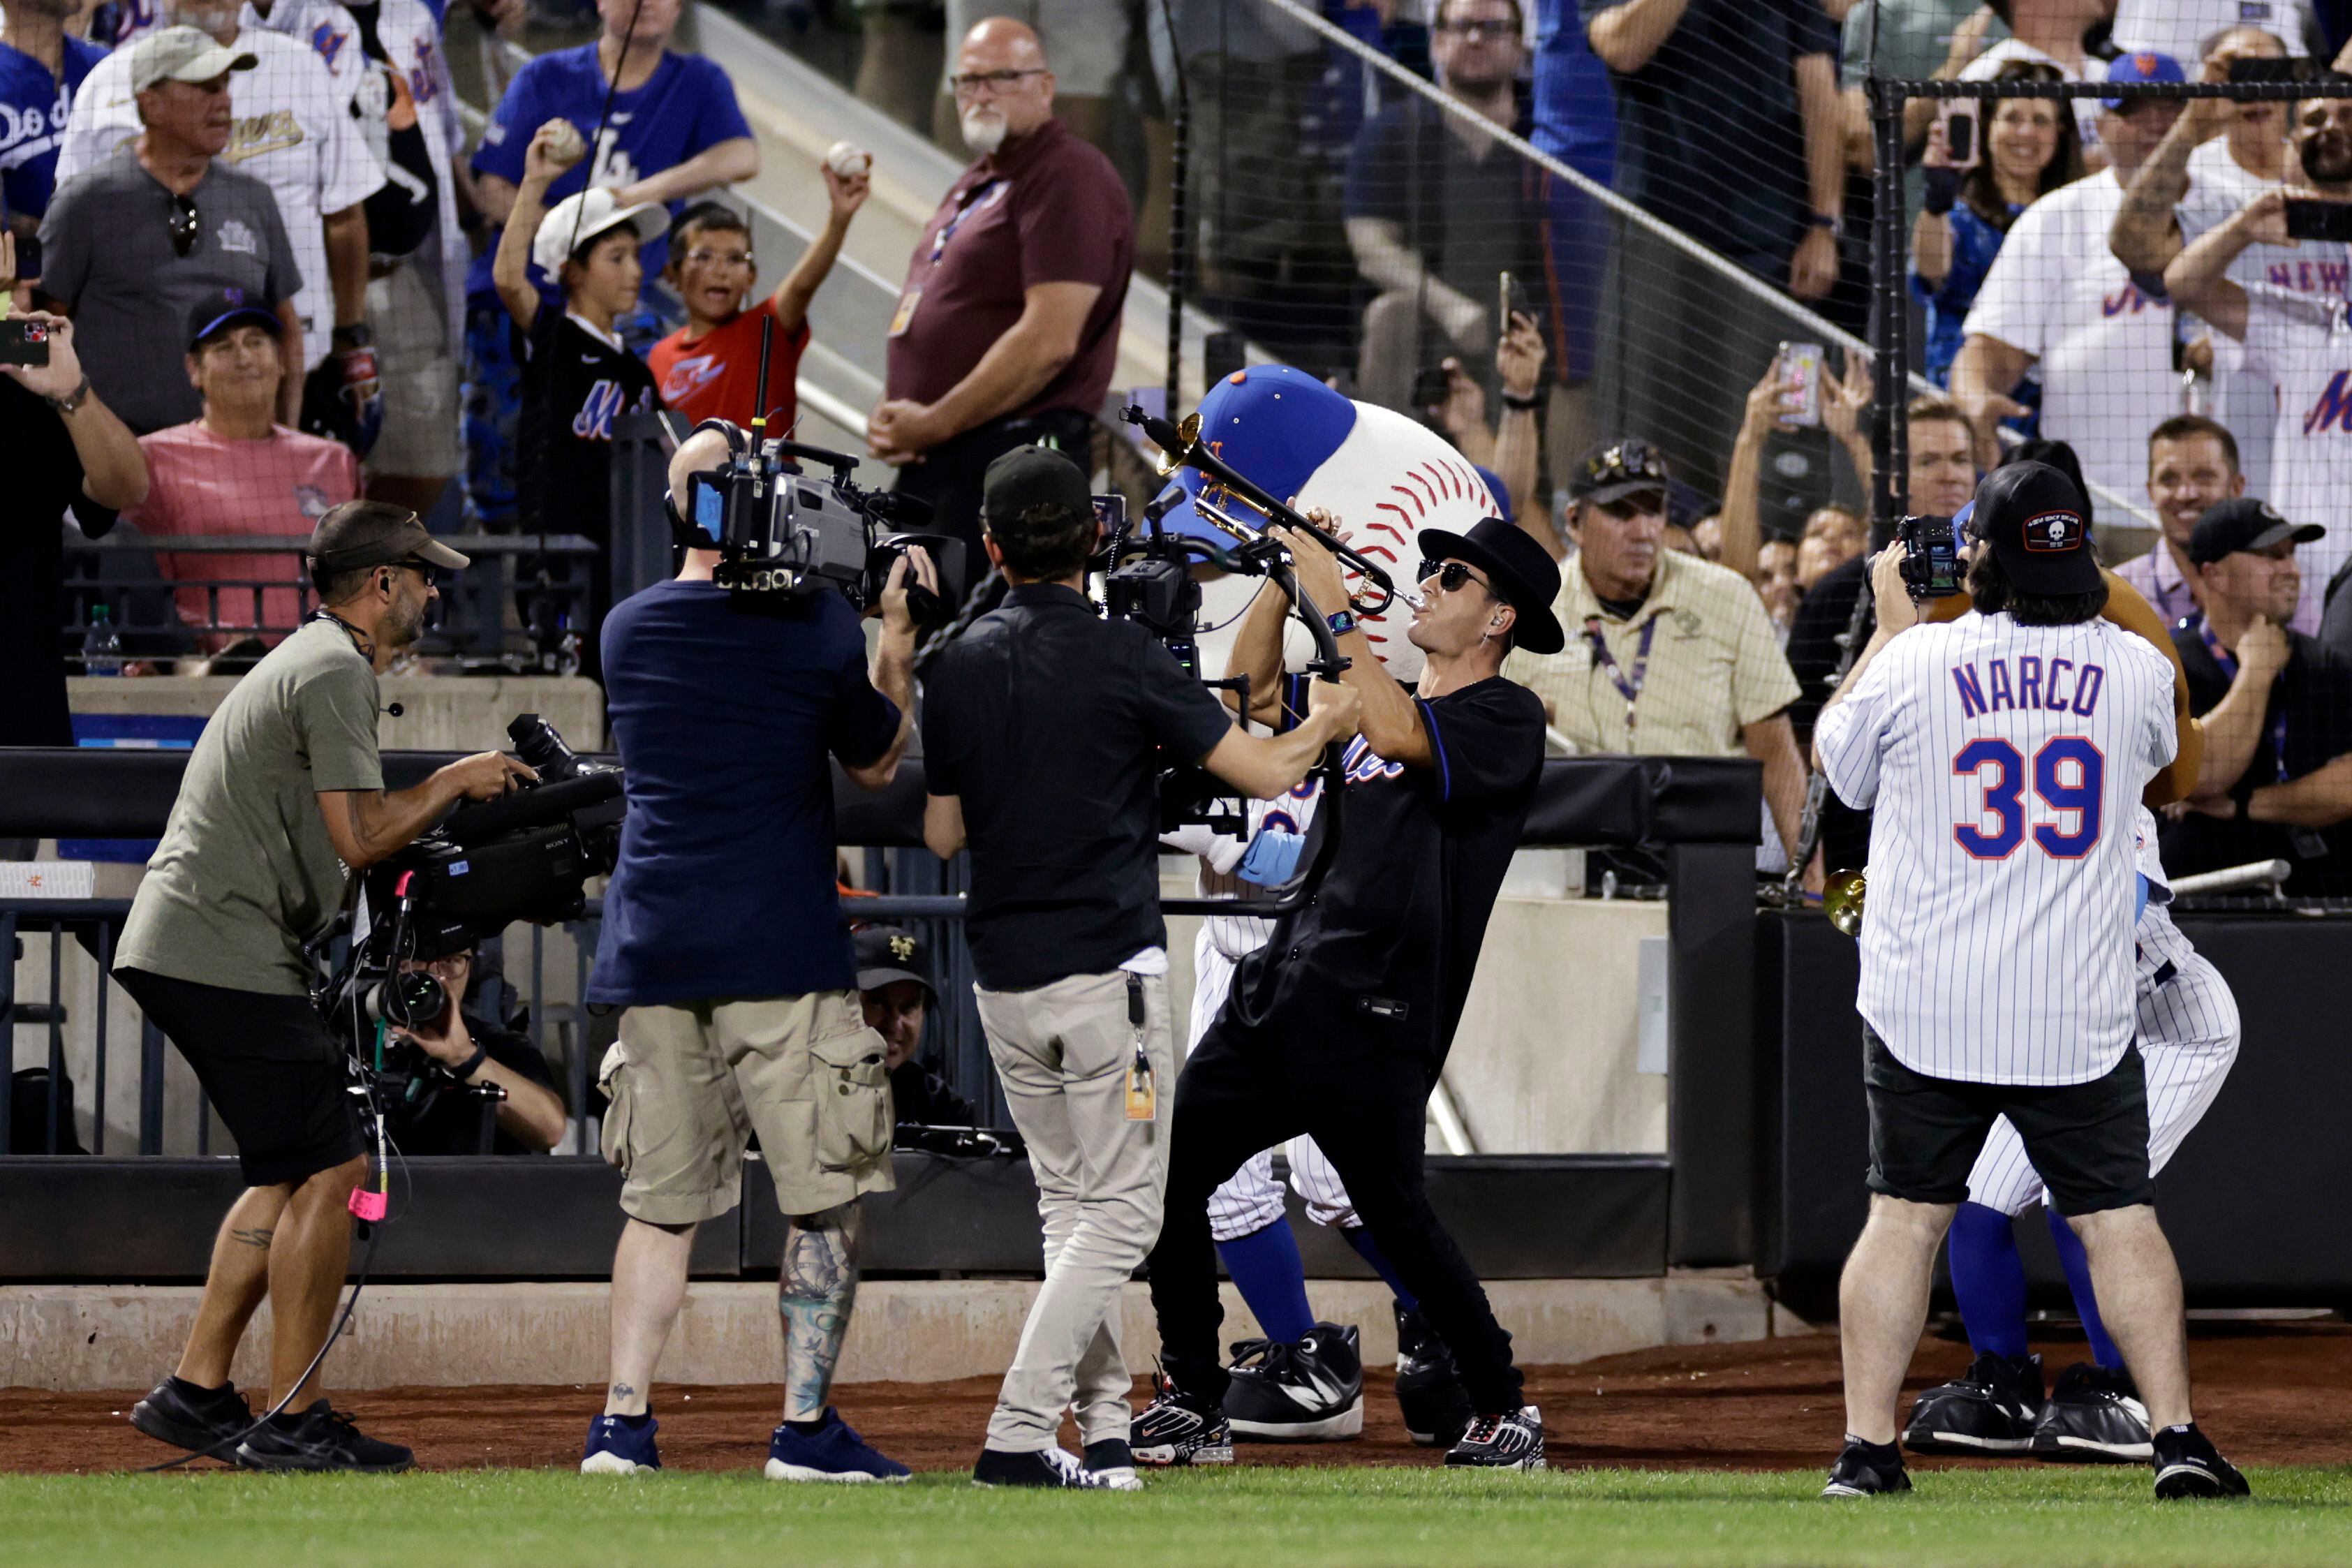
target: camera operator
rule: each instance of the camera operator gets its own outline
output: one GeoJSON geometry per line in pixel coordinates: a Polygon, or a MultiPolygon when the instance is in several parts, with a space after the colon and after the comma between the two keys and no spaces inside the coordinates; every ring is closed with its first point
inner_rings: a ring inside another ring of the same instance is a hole
{"type": "Polygon", "coordinates": [[[463,1008],[476,953],[471,948],[430,960],[404,962],[403,971],[429,973],[442,985],[446,1005],[430,1023],[394,1030],[396,1037],[414,1046],[431,1066],[412,1078],[410,1090],[388,1118],[391,1142],[407,1155],[531,1154],[550,1152],[563,1136],[567,1115],[544,1058],[527,1036],[470,1015],[463,1008]],[[491,1135],[485,1138],[481,1109],[493,1089],[497,1094],[491,1135]]]}
{"type": "MultiPolygon", "coordinates": [[[[613,1264],[611,1375],[604,1412],[591,1423],[582,1470],[626,1474],[659,1465],[648,1399],[652,1373],[683,1302],[694,1231],[739,1205],[744,1149],[754,1131],[788,1226],[779,1279],[786,1396],[765,1469],[772,1480],[900,1480],[909,1472],[867,1446],[827,1404],[856,1292],[860,1194],[893,1185],[883,1043],[860,1016],[852,946],[836,895],[831,752],[862,788],[881,789],[893,779],[910,729],[914,628],[908,589],[937,586],[929,556],[915,548],[894,562],[879,601],[883,627],[870,672],[857,614],[835,592],[740,593],[718,585],[719,552],[687,546],[679,574],[619,604],[603,625],[604,675],[614,737],[627,774],[627,811],[587,1001],[626,1008],[600,1076],[613,1105],[604,1122],[604,1155],[626,1174],[620,1203],[627,1217],[613,1264]]],[[[719,469],[730,456],[724,433],[704,428],[680,446],[668,472],[673,500],[687,505],[693,476],[719,469]]],[[[677,523],[680,543],[700,537],[677,523]]]]}
{"type": "Polygon", "coordinates": [[[138,890],[115,960],[115,977],[186,1058],[236,1142],[246,1190],[221,1225],[195,1322],[178,1369],[133,1409],[131,1423],[150,1436],[205,1451],[251,1426],[252,1413],[227,1376],[247,1321],[267,1294],[272,1308],[271,1383],[286,1409],[235,1447],[236,1462],[261,1469],[401,1470],[410,1451],[364,1436],[301,1374],[325,1342],[349,1258],[348,1197],[365,1174],[362,1135],[347,1087],[344,1054],[310,1002],[309,946],[325,935],[346,893],[346,877],[405,846],[462,798],[494,799],[533,771],[498,752],[465,758],[406,791],[385,792],[378,756],[379,673],[422,632],[438,572],[464,568],[467,558],[433,540],[413,511],[357,500],[331,508],[316,525],[308,556],[323,607],[257,664],[229,692],[196,742],[163,836],[138,890]]]}
{"type": "Polygon", "coordinates": [[[1099,533],[1085,473],[1059,452],[1024,446],[990,464],[982,490],[983,545],[1011,586],[1004,602],[940,653],[927,679],[924,717],[927,844],[944,859],[971,844],[968,928],[982,1023],[1040,1187],[1047,1271],[992,1416],[974,1479],[987,1485],[1133,1487],[1127,1447],[1129,1379],[1112,1321],[1121,1288],[1158,1236],[1168,1152],[1168,1115],[1159,1099],[1174,1086],[1165,930],[1157,901],[1160,755],[1204,767],[1246,795],[1271,799],[1301,782],[1328,743],[1353,733],[1360,700],[1350,689],[1318,683],[1311,715],[1286,734],[1254,737],[1139,625],[1100,619],[1081,590],[1099,533]],[[1057,1447],[1055,1432],[1075,1393],[1087,1464],[1057,1447]]]}

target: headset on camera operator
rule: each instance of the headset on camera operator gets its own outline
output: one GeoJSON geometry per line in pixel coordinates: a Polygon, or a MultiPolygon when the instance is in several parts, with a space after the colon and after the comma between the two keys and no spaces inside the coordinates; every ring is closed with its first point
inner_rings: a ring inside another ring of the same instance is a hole
{"type": "Polygon", "coordinates": [[[1099,617],[1081,589],[1100,531],[1084,472],[1062,454],[1030,446],[1001,456],[987,469],[982,510],[985,550],[1012,584],[1003,606],[976,619],[929,669],[925,689],[926,842],[944,858],[970,844],[972,874],[967,922],[982,1017],[1017,1127],[1030,1145],[1045,1218],[1047,1275],[992,1418],[976,1479],[1001,1484],[1097,1485],[1055,1446],[1061,1413],[1076,1395],[1082,1436],[1090,1444],[1126,1441],[1128,1375],[1108,1318],[1158,1231],[1169,1140],[1158,1089],[1172,1085],[1172,1051],[1157,867],[1161,755],[1205,768],[1244,794],[1270,799],[1299,783],[1330,743],[1354,733],[1358,698],[1345,688],[1318,683],[1311,713],[1297,729],[1271,737],[1245,734],[1222,702],[1139,623],[1099,617]]]}
{"type": "Polygon", "coordinates": [[[587,1001],[626,1009],[599,1076],[613,1104],[604,1122],[604,1153],[626,1173],[620,1202],[627,1217],[614,1259],[608,1394],[588,1434],[583,1470],[624,1473],[657,1465],[650,1377],[682,1302],[694,1230],[738,1205],[745,1146],[754,1131],[788,1226],[779,1284],[786,1397],[767,1464],[772,1479],[888,1479],[908,1472],[859,1440],[827,1402],[856,1286],[859,1195],[892,1187],[891,1123],[881,1040],[863,1021],[848,930],[836,894],[831,754],[866,789],[890,783],[911,729],[914,624],[908,599],[939,584],[929,553],[872,542],[878,515],[838,467],[829,487],[771,460],[803,458],[710,421],[681,445],[668,470],[681,572],[617,605],[603,625],[603,664],[614,738],[627,776],[627,810],[587,1001]],[[879,610],[883,627],[870,669],[856,601],[879,610]],[[866,567],[876,551],[892,557],[878,583],[866,567]],[[709,516],[707,534],[684,520],[709,516]]]}
{"type": "Polygon", "coordinates": [[[405,1468],[409,1450],[365,1437],[331,1408],[306,1371],[325,1342],[350,1253],[349,1198],[365,1173],[364,1148],[342,1048],[311,1004],[309,945],[326,934],[345,897],[347,877],[405,846],[462,798],[494,799],[533,770],[497,752],[447,764],[415,788],[386,793],[378,756],[379,673],[421,633],[437,572],[464,568],[467,558],[434,541],[412,511],[360,500],[332,508],[317,523],[309,555],[324,607],[246,674],[211,718],[194,749],[163,836],[136,896],[115,960],[115,977],[184,1056],[236,1142],[246,1190],[220,1226],[196,1322],[176,1373],[139,1403],[131,1419],[141,1431],[194,1451],[208,1451],[252,1427],[236,1447],[236,1460],[257,1468],[380,1469],[405,1468]],[[272,1308],[271,1383],[285,1413],[258,1426],[227,1373],[244,1328],[267,1294],[272,1308]]]}

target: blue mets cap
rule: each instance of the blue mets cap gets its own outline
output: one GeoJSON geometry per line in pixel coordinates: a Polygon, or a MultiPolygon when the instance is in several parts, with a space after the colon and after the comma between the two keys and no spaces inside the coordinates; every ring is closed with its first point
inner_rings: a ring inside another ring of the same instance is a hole
{"type": "MultiPolygon", "coordinates": [[[[2139,51],[2120,56],[2109,62],[2105,80],[2112,84],[2183,83],[2187,79],[2182,64],[2171,55],[2158,51],[2139,51]]],[[[2119,97],[2104,99],[2102,106],[2110,110],[2119,110],[2131,100],[2119,97]]]]}
{"type": "MultiPolygon", "coordinates": [[[[1212,388],[1200,406],[1201,438],[1213,454],[1276,497],[1286,501],[1297,495],[1347,438],[1359,418],[1354,404],[1307,372],[1286,364],[1255,365],[1233,373],[1212,388]]],[[[1188,466],[1171,479],[1185,498],[1162,517],[1166,531],[1229,544],[1232,537],[1199,515],[1196,504],[1205,486],[1216,491],[1216,483],[1188,466]]],[[[1234,497],[1220,500],[1213,494],[1211,503],[1249,527],[1262,527],[1266,521],[1234,497]]]]}

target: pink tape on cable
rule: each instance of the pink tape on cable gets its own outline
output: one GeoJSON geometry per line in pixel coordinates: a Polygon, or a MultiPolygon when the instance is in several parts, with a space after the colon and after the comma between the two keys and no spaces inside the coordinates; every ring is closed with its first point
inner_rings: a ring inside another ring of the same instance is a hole
{"type": "Polygon", "coordinates": [[[348,1205],[351,1213],[362,1221],[378,1222],[384,1220],[388,1208],[388,1195],[382,1193],[355,1190],[350,1195],[348,1205]]]}

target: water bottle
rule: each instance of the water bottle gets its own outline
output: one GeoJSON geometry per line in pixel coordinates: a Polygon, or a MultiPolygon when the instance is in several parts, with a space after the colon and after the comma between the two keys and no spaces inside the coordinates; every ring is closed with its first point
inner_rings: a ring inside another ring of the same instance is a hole
{"type": "Polygon", "coordinates": [[[90,625],[83,643],[83,668],[86,674],[90,676],[117,677],[122,675],[124,663],[121,638],[111,622],[110,605],[98,603],[90,610],[90,625]]]}

